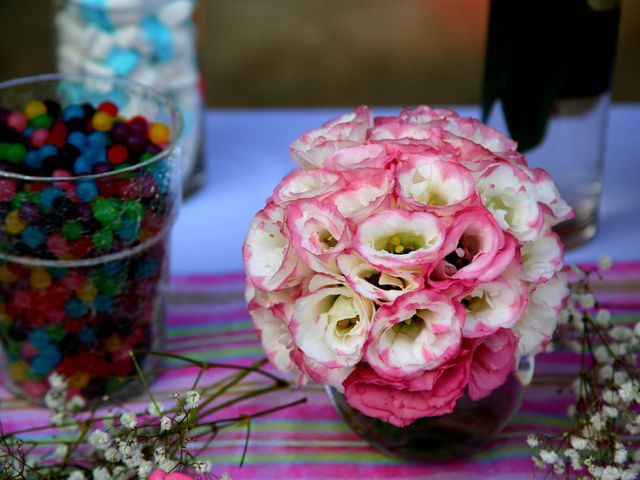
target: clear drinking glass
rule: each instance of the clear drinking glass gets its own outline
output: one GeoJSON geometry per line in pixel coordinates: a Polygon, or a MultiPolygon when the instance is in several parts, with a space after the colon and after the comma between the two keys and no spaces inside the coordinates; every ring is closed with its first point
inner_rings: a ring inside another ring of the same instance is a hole
{"type": "MultiPolygon", "coordinates": [[[[21,109],[31,100],[54,100],[63,107],[70,104],[97,104],[109,100],[119,106],[119,114],[126,118],[142,115],[149,121],[165,123],[171,130],[170,143],[165,149],[138,164],[98,174],[67,177],[28,176],[16,172],[7,161],[0,162],[0,341],[4,350],[2,374],[5,385],[15,394],[40,403],[48,388],[48,377],[53,371],[68,378],[70,394],[79,394],[89,400],[109,395],[125,396],[137,391],[122,385],[135,385],[136,371],[130,352],[163,349],[165,297],[168,271],[168,240],[181,200],[181,180],[179,174],[181,119],[179,111],[171,101],[142,85],[122,79],[80,75],[46,75],[0,83],[0,109],[21,109]]],[[[144,371],[152,371],[151,357],[140,353],[137,358],[144,371]]]]}

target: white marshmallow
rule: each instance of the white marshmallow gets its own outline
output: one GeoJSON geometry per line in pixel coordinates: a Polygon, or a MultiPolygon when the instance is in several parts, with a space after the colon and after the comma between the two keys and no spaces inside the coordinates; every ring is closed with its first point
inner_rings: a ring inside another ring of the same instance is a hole
{"type": "Polygon", "coordinates": [[[175,27],[189,20],[192,16],[195,4],[192,0],[174,0],[176,1],[171,1],[160,7],[156,15],[159,20],[169,27],[175,27]]]}

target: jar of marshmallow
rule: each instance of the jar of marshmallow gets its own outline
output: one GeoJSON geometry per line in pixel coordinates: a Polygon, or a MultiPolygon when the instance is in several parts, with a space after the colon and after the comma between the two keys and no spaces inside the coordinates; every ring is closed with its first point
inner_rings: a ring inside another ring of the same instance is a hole
{"type": "Polygon", "coordinates": [[[196,0],[55,0],[57,7],[55,22],[57,31],[57,63],[59,71],[66,73],[85,73],[123,77],[136,81],[168,95],[181,110],[184,120],[183,150],[182,159],[183,190],[186,196],[199,188],[204,180],[203,135],[203,102],[202,85],[197,59],[196,30],[193,18],[196,0]]]}

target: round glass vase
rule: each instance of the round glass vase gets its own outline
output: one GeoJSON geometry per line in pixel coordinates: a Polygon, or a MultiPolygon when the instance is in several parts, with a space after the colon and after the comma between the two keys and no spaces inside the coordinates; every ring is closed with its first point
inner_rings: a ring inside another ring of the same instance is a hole
{"type": "Polygon", "coordinates": [[[325,387],[334,406],[351,430],[377,449],[386,454],[408,460],[435,463],[450,461],[476,452],[502,431],[520,407],[526,388],[529,384],[533,375],[534,363],[532,357],[523,357],[517,370],[510,375],[505,383],[485,398],[474,401],[465,394],[458,401],[452,413],[436,417],[427,417],[420,419],[405,427],[397,427],[389,423],[368,416],[350,406],[344,395],[332,387],[325,387]]]}
{"type": "MultiPolygon", "coordinates": [[[[16,395],[41,404],[49,387],[48,378],[53,372],[62,375],[69,381],[69,393],[80,395],[90,401],[99,401],[106,396],[119,399],[137,393],[141,384],[130,352],[135,352],[138,364],[145,374],[154,371],[159,358],[144,352],[163,350],[164,335],[165,296],[168,273],[169,235],[181,202],[181,183],[178,168],[182,122],[178,108],[167,98],[137,83],[118,78],[80,75],[45,75],[0,83],[0,110],[20,110],[31,100],[51,100],[63,107],[81,104],[87,109],[109,100],[117,105],[122,117],[144,116],[148,121],[165,123],[172,133],[169,144],[149,158],[122,168],[96,174],[52,177],[36,172],[24,174],[16,165],[4,160],[0,161],[0,183],[3,194],[0,200],[0,343],[2,349],[0,374],[4,385],[16,395]]],[[[5,128],[0,133],[17,141],[30,142],[5,128]]],[[[93,165],[103,161],[97,152],[86,151],[93,165]]],[[[52,161],[64,161],[51,151],[52,161]]]]}

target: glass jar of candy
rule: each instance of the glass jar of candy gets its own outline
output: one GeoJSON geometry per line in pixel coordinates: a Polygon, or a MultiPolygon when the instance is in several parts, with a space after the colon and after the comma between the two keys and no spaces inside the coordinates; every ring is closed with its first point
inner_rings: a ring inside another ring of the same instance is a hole
{"type": "Polygon", "coordinates": [[[0,342],[4,350],[2,374],[4,383],[13,393],[40,403],[49,387],[48,378],[54,372],[68,378],[70,395],[78,394],[89,400],[135,392],[134,388],[122,389],[123,385],[140,384],[132,352],[143,371],[152,372],[159,357],[148,355],[149,351],[163,349],[165,291],[168,271],[168,238],[180,204],[179,146],[182,129],[181,113],[169,99],[133,82],[122,79],[76,75],[50,75],[0,83],[0,342]]]}
{"type": "Polygon", "coordinates": [[[169,96],[179,107],[184,119],[182,169],[184,194],[188,195],[198,189],[204,182],[202,83],[197,60],[196,33],[193,16],[196,0],[56,0],[57,59],[58,71],[65,73],[84,73],[125,77],[151,87],[169,96]]]}

